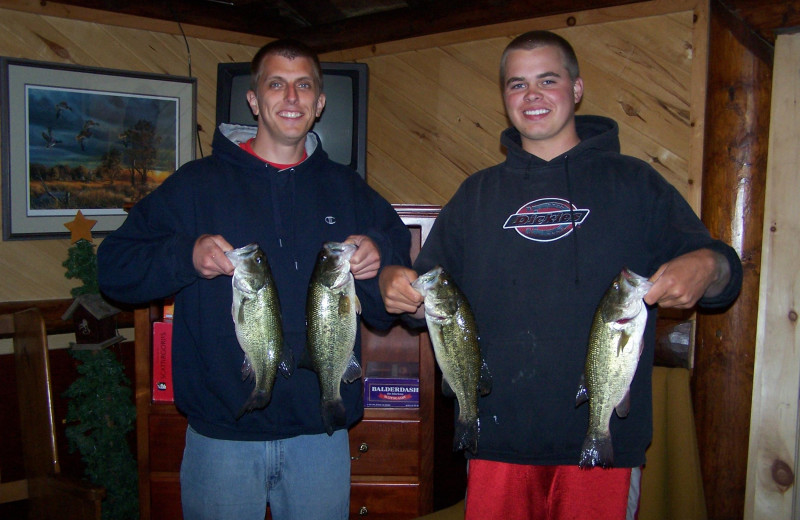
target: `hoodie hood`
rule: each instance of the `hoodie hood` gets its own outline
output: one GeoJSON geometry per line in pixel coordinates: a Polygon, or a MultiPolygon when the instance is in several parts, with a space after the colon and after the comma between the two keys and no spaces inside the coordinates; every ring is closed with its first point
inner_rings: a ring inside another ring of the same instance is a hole
{"type": "MultiPolygon", "coordinates": [[[[240,145],[256,137],[257,127],[253,126],[222,123],[218,128],[218,132],[214,137],[213,147],[219,152],[223,152],[227,147],[224,142],[227,141],[238,149],[240,145]]],[[[307,134],[305,142],[305,149],[307,156],[306,162],[317,150],[322,151],[319,136],[312,131],[307,134]]]]}
{"type": "Polygon", "coordinates": [[[270,186],[269,192],[272,202],[266,207],[271,208],[272,219],[278,247],[282,249],[286,247],[291,253],[295,270],[299,269],[298,251],[294,245],[298,243],[297,214],[300,210],[297,206],[297,183],[307,183],[317,170],[324,168],[328,157],[321,145],[318,135],[310,131],[306,136],[305,147],[307,156],[301,163],[279,170],[274,166],[242,149],[240,145],[256,136],[257,128],[253,126],[226,124],[222,123],[215,133],[212,145],[215,155],[221,159],[247,171],[264,171],[270,186]]]}
{"type": "Polygon", "coordinates": [[[501,134],[501,144],[506,148],[508,155],[508,165],[512,167],[522,167],[526,169],[539,165],[564,161],[568,155],[573,159],[589,151],[599,151],[619,153],[620,149],[618,124],[613,120],[607,117],[590,115],[575,116],[576,128],[580,141],[576,146],[550,161],[546,161],[525,151],[522,147],[520,132],[514,126],[507,129],[501,134]]]}
{"type": "Polygon", "coordinates": [[[507,150],[507,160],[505,164],[509,171],[522,173],[527,177],[532,171],[543,168],[553,171],[563,172],[563,180],[571,215],[572,229],[571,236],[575,286],[581,284],[581,278],[578,266],[581,252],[581,247],[575,223],[575,210],[570,165],[580,164],[583,156],[596,156],[600,153],[610,152],[619,153],[620,149],[618,125],[613,119],[600,116],[576,116],[575,120],[576,128],[580,142],[573,148],[549,161],[540,158],[526,151],[522,147],[520,132],[514,127],[508,128],[501,136],[501,143],[507,150]]]}

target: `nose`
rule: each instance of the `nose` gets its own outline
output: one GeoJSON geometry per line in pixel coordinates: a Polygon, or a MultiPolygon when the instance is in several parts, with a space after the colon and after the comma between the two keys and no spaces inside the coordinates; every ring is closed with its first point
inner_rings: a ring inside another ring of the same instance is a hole
{"type": "Polygon", "coordinates": [[[297,91],[296,87],[292,84],[287,85],[286,94],[286,99],[289,101],[296,101],[298,98],[297,91]]]}
{"type": "Polygon", "coordinates": [[[524,97],[524,101],[529,101],[539,99],[541,98],[541,93],[535,86],[531,86],[527,88],[524,97]]]}

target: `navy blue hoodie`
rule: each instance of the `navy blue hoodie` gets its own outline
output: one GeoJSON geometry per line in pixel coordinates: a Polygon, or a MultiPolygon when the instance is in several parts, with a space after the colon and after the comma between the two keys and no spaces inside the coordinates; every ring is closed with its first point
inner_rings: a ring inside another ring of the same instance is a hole
{"type": "MultiPolygon", "coordinates": [[[[324,432],[316,373],[298,368],[290,378],[277,377],[269,406],[246,414],[237,421],[234,417],[252,392],[253,381],[242,381],[241,369],[244,355],[236,340],[231,312],[232,296],[231,277],[221,276],[208,280],[199,276],[192,264],[192,249],[201,234],[221,234],[235,249],[255,241],[266,253],[279,293],[286,344],[292,349],[296,363],[301,359],[305,344],[305,307],[307,288],[318,252],[325,241],[342,241],[352,233],[370,236],[380,248],[382,265],[393,264],[409,265],[410,234],[394,209],[354,171],[331,161],[311,132],[306,141],[307,159],[297,166],[279,171],[241,149],[237,144],[254,136],[256,130],[224,124],[214,134],[212,156],[190,162],[168,177],[159,187],[133,207],[122,226],[103,240],[98,250],[98,278],[102,292],[120,302],[139,303],[175,295],[173,335],[173,369],[176,404],[196,431],[208,437],[237,440],[267,440],[324,432]]],[[[385,328],[393,322],[381,300],[376,278],[355,282],[365,321],[377,328],[385,328]]],[[[349,427],[362,416],[361,381],[341,385],[349,427]]],[[[355,347],[360,358],[360,336],[355,347]]]]}
{"type": "MultiPolygon", "coordinates": [[[[719,297],[699,302],[709,308],[729,305],[739,293],[742,277],[741,263],[734,249],[713,239],[682,196],[644,161],[619,154],[618,127],[613,120],[595,116],[578,116],[575,121],[581,142],[566,153],[547,162],[522,150],[519,132],[511,127],[503,133],[502,143],[507,150],[507,161],[470,176],[440,213],[414,266],[420,275],[438,263],[449,271],[468,299],[476,315],[481,347],[493,379],[493,392],[479,400],[480,417],[479,458],[514,463],[549,465],[577,465],[588,424],[588,404],[576,408],[576,395],[581,377],[594,310],[611,282],[624,266],[648,278],[659,266],[678,255],[700,248],[709,248],[726,255],[731,266],[731,281],[719,297]]],[[[650,310],[645,346],[631,390],[631,408],[626,420],[613,415],[611,427],[616,467],[641,466],[652,433],[651,378],[654,349],[655,308],[650,310]]]]}

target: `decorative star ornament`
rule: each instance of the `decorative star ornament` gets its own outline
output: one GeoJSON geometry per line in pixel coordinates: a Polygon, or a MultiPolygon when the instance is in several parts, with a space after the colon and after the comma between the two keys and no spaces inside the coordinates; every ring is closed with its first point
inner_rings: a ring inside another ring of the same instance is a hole
{"type": "Polygon", "coordinates": [[[84,239],[91,242],[93,241],[91,230],[97,222],[96,220],[86,219],[79,209],[74,220],[63,225],[71,231],[71,243],[75,243],[81,239],[84,239]]]}

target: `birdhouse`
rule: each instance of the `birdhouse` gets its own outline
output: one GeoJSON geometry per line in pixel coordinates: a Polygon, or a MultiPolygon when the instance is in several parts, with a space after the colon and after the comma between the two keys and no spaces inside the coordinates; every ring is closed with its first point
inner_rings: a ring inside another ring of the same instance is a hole
{"type": "Polygon", "coordinates": [[[115,317],[121,310],[107,303],[99,294],[84,294],[76,297],[62,317],[64,321],[72,319],[75,329],[76,343],[80,345],[91,344],[104,344],[117,337],[115,317]]]}

